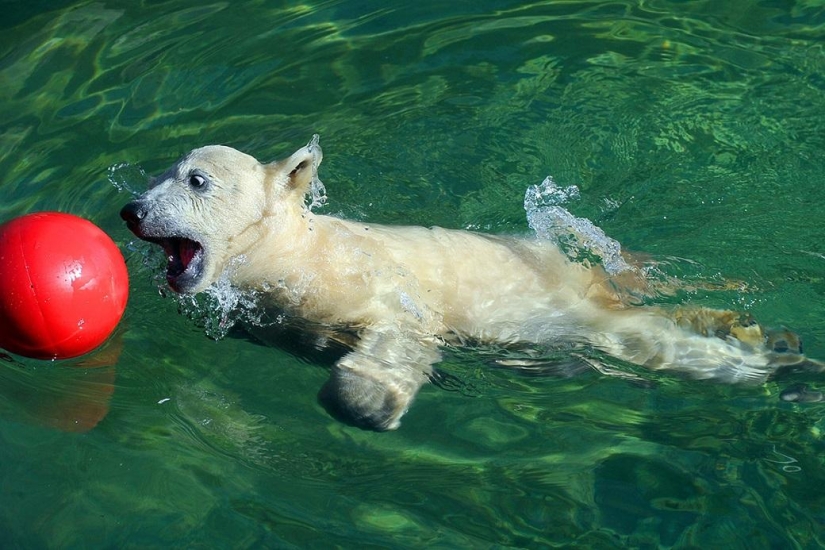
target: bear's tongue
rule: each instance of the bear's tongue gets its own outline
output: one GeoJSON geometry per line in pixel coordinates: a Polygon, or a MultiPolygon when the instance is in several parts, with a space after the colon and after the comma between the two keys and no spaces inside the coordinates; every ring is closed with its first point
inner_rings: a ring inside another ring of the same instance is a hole
{"type": "Polygon", "coordinates": [[[201,247],[198,242],[183,238],[174,238],[170,239],[165,239],[162,244],[168,260],[167,275],[172,277],[176,277],[182,274],[186,269],[201,247]]]}
{"type": "Polygon", "coordinates": [[[189,264],[197,251],[198,247],[197,243],[187,240],[182,240],[179,245],[179,254],[181,262],[185,269],[189,264]]]}

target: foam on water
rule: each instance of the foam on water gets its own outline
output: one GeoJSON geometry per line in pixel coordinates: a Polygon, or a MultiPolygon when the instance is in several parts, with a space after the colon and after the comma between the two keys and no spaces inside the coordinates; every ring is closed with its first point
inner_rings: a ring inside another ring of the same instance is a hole
{"type": "Polygon", "coordinates": [[[549,175],[538,185],[529,186],[525,193],[524,205],[529,225],[539,238],[546,239],[558,244],[573,260],[579,259],[584,251],[598,257],[606,271],[611,274],[633,269],[622,257],[620,243],[606,235],[603,230],[587,219],[574,216],[561,205],[580,198],[578,186],[559,187],[549,175]]]}

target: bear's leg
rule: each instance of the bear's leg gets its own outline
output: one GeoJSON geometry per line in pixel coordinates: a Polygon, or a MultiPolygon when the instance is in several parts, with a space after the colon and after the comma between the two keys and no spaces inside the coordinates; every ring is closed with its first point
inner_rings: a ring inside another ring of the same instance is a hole
{"type": "Polygon", "coordinates": [[[674,311],[671,315],[678,326],[704,336],[711,337],[715,336],[724,340],[731,337],[754,348],[760,349],[765,347],[767,343],[766,331],[748,314],[744,314],[728,310],[721,310],[699,307],[682,307],[674,311]]]}
{"type": "Polygon", "coordinates": [[[823,363],[806,357],[803,352],[801,339],[797,334],[786,329],[766,329],[754,320],[750,314],[738,313],[733,311],[694,307],[684,307],[676,310],[670,315],[679,326],[708,337],[717,337],[723,340],[734,339],[751,347],[754,351],[764,353],[774,371],[803,371],[822,372],[825,368],[823,363]]]}
{"type": "Polygon", "coordinates": [[[362,334],[359,342],[354,350],[339,360],[333,367],[330,377],[319,392],[319,401],[332,416],[344,422],[362,428],[380,431],[396,429],[400,424],[400,418],[405,414],[422,385],[427,382],[432,374],[432,365],[441,359],[437,344],[432,338],[418,338],[414,335],[397,330],[381,330],[367,329],[362,334]]]}

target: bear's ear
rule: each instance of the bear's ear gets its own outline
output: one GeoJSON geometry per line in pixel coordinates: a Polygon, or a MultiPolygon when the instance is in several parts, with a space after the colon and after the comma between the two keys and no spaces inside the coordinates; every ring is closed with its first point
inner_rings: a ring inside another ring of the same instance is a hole
{"type": "Polygon", "coordinates": [[[302,196],[309,192],[311,183],[317,176],[317,170],[322,160],[322,152],[319,142],[319,136],[315,134],[309,144],[295,152],[288,158],[270,165],[272,169],[277,170],[281,176],[286,178],[285,184],[291,190],[298,191],[302,196]]]}

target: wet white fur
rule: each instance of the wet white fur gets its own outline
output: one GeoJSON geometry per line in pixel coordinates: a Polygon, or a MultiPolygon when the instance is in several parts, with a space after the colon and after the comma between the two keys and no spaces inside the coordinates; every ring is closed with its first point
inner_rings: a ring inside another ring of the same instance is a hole
{"type": "Polygon", "coordinates": [[[210,146],[196,149],[160,177],[142,199],[153,205],[156,224],[164,224],[167,232],[187,235],[202,242],[206,251],[203,280],[186,292],[201,292],[232,265],[227,275],[236,287],[263,291],[267,305],[320,326],[343,327],[357,331],[361,341],[334,368],[381,381],[400,401],[384,428],[394,428],[439,358],[439,345],[445,342],[477,341],[498,343],[574,341],[594,346],[620,359],[649,367],[686,370],[698,377],[718,377],[729,381],[765,379],[770,362],[765,350],[732,339],[697,333],[694,327],[678,323],[670,312],[651,307],[633,307],[623,304],[615,282],[601,268],[590,269],[567,258],[551,243],[531,238],[496,237],[466,231],[431,228],[377,225],[315,214],[305,207],[305,194],[321,160],[319,147],[304,147],[283,161],[263,165],[252,157],[226,146],[210,146]],[[208,176],[208,189],[193,190],[186,179],[195,170],[208,176]]]}

